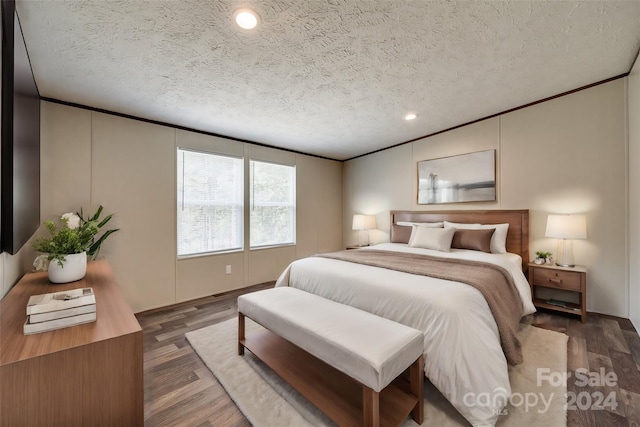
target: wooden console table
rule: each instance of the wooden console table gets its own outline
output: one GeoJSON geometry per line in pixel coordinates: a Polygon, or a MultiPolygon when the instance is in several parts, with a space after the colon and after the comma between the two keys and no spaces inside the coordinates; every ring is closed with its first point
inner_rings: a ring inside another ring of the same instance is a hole
{"type": "Polygon", "coordinates": [[[0,426],[30,425],[99,426],[123,425],[142,426],[144,422],[143,403],[143,339],[141,327],[125,300],[108,263],[104,261],[88,262],[86,277],[79,281],[62,285],[51,285],[47,278],[47,273],[27,273],[0,302],[0,426]],[[26,305],[30,295],[73,289],[81,287],[92,287],[95,293],[97,318],[95,322],[27,336],[23,335],[23,325],[26,319],[26,305]]]}

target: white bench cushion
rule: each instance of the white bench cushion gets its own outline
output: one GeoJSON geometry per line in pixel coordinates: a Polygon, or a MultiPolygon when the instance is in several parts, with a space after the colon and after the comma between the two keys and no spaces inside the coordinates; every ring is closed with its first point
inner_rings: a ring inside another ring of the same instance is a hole
{"type": "Polygon", "coordinates": [[[240,312],[282,337],[372,389],[379,392],[413,363],[423,352],[423,332],[352,307],[345,305],[290,287],[280,287],[243,295],[238,298],[238,308],[240,312]]]}

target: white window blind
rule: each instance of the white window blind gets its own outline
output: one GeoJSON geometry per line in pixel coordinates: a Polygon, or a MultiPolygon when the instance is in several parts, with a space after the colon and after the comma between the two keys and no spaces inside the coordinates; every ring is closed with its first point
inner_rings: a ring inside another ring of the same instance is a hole
{"type": "Polygon", "coordinates": [[[251,160],[250,165],[250,248],[290,244],[295,244],[295,221],[296,211],[295,184],[296,178],[295,167],[251,160]]]}
{"type": "Polygon", "coordinates": [[[177,236],[178,256],[184,256],[243,248],[243,159],[225,156],[179,149],[177,171],[177,236]]]}

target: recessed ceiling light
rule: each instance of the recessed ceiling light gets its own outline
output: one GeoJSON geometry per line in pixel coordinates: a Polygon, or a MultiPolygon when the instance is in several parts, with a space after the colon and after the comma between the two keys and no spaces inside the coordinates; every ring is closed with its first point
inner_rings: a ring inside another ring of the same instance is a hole
{"type": "Polygon", "coordinates": [[[234,18],[237,25],[244,29],[248,29],[249,30],[254,28],[258,25],[259,21],[259,15],[255,11],[245,8],[235,10],[234,14],[234,18]]]}
{"type": "Polygon", "coordinates": [[[417,114],[413,113],[409,113],[405,115],[404,118],[406,121],[410,121],[415,119],[417,118],[417,114]]]}

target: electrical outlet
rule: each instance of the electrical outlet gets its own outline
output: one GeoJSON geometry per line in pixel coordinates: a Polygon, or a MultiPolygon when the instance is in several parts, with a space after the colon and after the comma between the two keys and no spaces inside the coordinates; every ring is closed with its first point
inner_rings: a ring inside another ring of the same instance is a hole
{"type": "Polygon", "coordinates": [[[227,275],[231,274],[232,268],[231,270],[231,265],[227,265],[226,268],[226,273],[227,275]]]}

